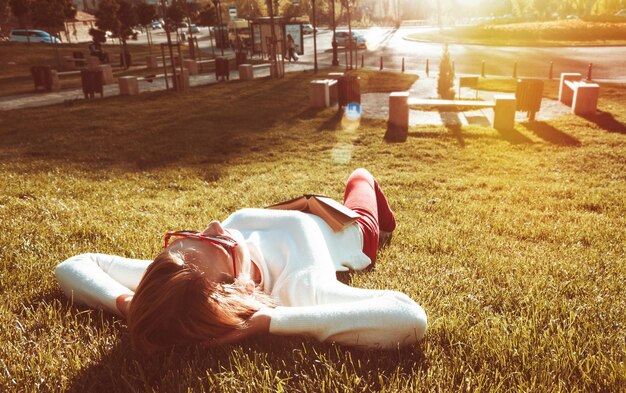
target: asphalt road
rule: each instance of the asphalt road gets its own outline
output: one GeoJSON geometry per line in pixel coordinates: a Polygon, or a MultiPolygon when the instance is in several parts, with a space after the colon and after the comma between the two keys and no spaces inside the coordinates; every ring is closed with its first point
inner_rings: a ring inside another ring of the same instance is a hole
{"type": "MultiPolygon", "coordinates": [[[[485,60],[485,71],[487,76],[512,76],[517,61],[517,77],[548,77],[550,62],[553,62],[553,75],[556,79],[561,72],[577,72],[587,75],[589,63],[593,63],[592,72],[593,79],[609,81],[626,82],[626,46],[586,47],[506,47],[475,45],[451,44],[449,48],[457,73],[470,74],[480,74],[482,61],[485,60]]],[[[404,57],[406,69],[424,73],[428,58],[431,72],[436,72],[442,51],[442,43],[415,42],[404,39],[407,34],[435,28],[424,26],[422,27],[403,27],[397,30],[389,28],[353,29],[367,37],[368,49],[358,49],[358,65],[363,60],[365,66],[379,67],[382,55],[384,68],[400,69],[404,57]]],[[[332,31],[320,28],[317,35],[318,67],[330,66],[332,59],[332,31]]],[[[313,64],[313,35],[306,35],[304,39],[304,47],[305,53],[299,61],[313,64]]],[[[206,53],[212,53],[208,30],[202,27],[198,38],[201,49],[206,53]]],[[[157,32],[153,35],[155,42],[165,42],[165,33],[157,32]]],[[[341,66],[346,64],[346,52],[340,47],[339,60],[341,66]]],[[[138,42],[145,42],[145,35],[141,36],[138,42]]]]}

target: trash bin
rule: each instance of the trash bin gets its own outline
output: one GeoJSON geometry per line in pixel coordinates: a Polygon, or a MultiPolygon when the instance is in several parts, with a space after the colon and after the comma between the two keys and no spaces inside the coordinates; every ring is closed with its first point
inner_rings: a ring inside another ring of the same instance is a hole
{"type": "Polygon", "coordinates": [[[81,75],[82,89],[86,99],[89,98],[94,98],[95,93],[99,93],[103,98],[103,75],[102,70],[81,70],[81,75]]]}
{"type": "Polygon", "coordinates": [[[40,87],[44,88],[47,91],[52,91],[52,83],[51,66],[31,66],[31,73],[36,91],[40,87]]]}
{"type": "Polygon", "coordinates": [[[241,52],[241,51],[236,53],[236,66],[238,67],[239,65],[247,63],[247,56],[245,52],[241,52]]]}
{"type": "Polygon", "coordinates": [[[216,57],[215,62],[215,67],[216,79],[224,78],[229,79],[229,60],[225,57],[216,57]]]}
{"type": "Polygon", "coordinates": [[[120,66],[124,66],[124,62],[125,60],[125,65],[127,68],[131,66],[131,54],[128,52],[123,52],[120,56],[120,66]]]}
{"type": "Polygon", "coordinates": [[[338,100],[339,108],[344,107],[350,103],[361,103],[360,86],[360,78],[355,75],[345,75],[338,78],[338,100]]]}
{"type": "Polygon", "coordinates": [[[529,120],[534,121],[536,112],[540,110],[543,92],[544,82],[539,79],[518,79],[516,87],[516,110],[528,113],[529,120]]]}

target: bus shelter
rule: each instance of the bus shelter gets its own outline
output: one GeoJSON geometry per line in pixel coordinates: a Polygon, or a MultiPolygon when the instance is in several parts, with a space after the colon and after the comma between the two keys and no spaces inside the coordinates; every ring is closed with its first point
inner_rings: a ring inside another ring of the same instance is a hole
{"type": "MultiPolygon", "coordinates": [[[[274,29],[276,40],[276,54],[285,57],[287,48],[287,36],[291,35],[296,45],[296,53],[300,55],[304,54],[303,36],[302,29],[302,23],[298,21],[287,20],[282,17],[274,17],[274,29]]],[[[271,40],[272,34],[271,21],[269,17],[262,17],[253,19],[251,24],[252,38],[252,47],[253,53],[261,55],[265,57],[271,57],[271,40]]]]}

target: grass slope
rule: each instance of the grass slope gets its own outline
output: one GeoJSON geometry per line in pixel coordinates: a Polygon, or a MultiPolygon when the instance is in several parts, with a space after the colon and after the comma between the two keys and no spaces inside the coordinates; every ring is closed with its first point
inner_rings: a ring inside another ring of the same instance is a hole
{"type": "Polygon", "coordinates": [[[603,88],[599,116],[592,119],[568,116],[548,122],[518,125],[512,133],[474,126],[457,129],[433,126],[412,127],[406,143],[384,143],[385,122],[364,120],[356,127],[330,109],[317,112],[307,108],[307,84],[313,75],[299,72],[280,80],[224,83],[177,94],[163,92],[3,113],[0,122],[0,228],[3,232],[0,255],[0,391],[401,391],[618,391],[626,388],[625,218],[626,206],[626,89],[618,87],[603,88]],[[400,224],[390,246],[382,251],[375,270],[343,277],[354,286],[402,290],[426,308],[430,324],[426,339],[416,347],[388,352],[364,352],[297,338],[264,338],[218,349],[181,349],[149,357],[132,351],[123,321],[101,312],[75,306],[61,294],[52,272],[56,263],[81,252],[99,252],[151,259],[159,250],[165,230],[201,227],[213,218],[223,219],[236,208],[264,206],[304,192],[320,192],[340,199],[347,174],[355,167],[368,167],[378,178],[392,201],[400,224]]]}

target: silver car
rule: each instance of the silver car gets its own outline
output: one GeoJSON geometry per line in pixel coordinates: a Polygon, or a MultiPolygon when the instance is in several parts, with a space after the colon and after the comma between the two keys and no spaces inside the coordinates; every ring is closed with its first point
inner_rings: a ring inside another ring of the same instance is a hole
{"type": "MultiPolygon", "coordinates": [[[[335,41],[337,42],[337,46],[342,47],[348,47],[350,40],[349,41],[350,35],[348,31],[337,31],[335,35],[335,41]]],[[[355,45],[359,48],[365,48],[367,44],[366,38],[362,35],[356,32],[352,31],[352,37],[351,44],[353,48],[355,45]]]]}

